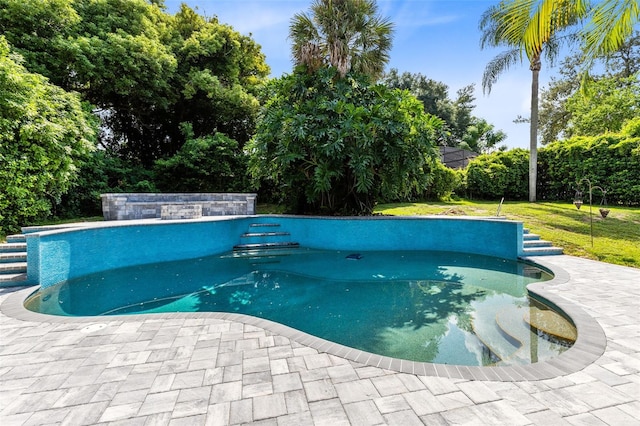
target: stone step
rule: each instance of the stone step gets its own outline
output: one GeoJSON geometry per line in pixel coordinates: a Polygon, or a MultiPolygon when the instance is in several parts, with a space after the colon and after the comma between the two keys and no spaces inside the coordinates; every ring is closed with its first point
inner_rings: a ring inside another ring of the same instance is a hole
{"type": "Polygon", "coordinates": [[[25,252],[0,252],[0,264],[4,263],[19,262],[26,262],[27,260],[27,253],[25,252]]]}
{"type": "Polygon", "coordinates": [[[541,239],[540,238],[540,236],[536,234],[526,233],[524,233],[523,236],[524,241],[537,240],[541,239]]]}
{"type": "Polygon", "coordinates": [[[25,243],[2,243],[4,244],[0,244],[0,253],[26,252],[27,248],[27,244],[25,243]]]}
{"type": "Polygon", "coordinates": [[[557,255],[563,255],[563,249],[559,247],[555,247],[551,246],[552,247],[540,247],[524,248],[523,252],[523,256],[536,256],[557,255]]]}
{"type": "Polygon", "coordinates": [[[222,257],[245,258],[251,259],[253,258],[258,259],[267,258],[278,258],[300,253],[298,244],[295,246],[290,246],[279,248],[269,248],[265,250],[259,249],[247,249],[238,251],[234,251],[222,257]]]}
{"type": "Polygon", "coordinates": [[[27,273],[27,262],[10,262],[8,263],[0,263],[0,274],[8,274],[27,273]]]}
{"type": "Polygon", "coordinates": [[[523,227],[523,257],[530,256],[563,255],[563,249],[558,247],[554,247],[552,242],[541,240],[540,235],[530,233],[529,229],[523,227]]]}
{"type": "Polygon", "coordinates": [[[547,247],[552,246],[552,243],[548,241],[542,240],[525,240],[523,243],[525,248],[538,247],[547,247]]]}
{"type": "Polygon", "coordinates": [[[7,243],[26,243],[26,236],[23,234],[13,234],[15,235],[10,235],[6,236],[6,239],[7,243]]]}
{"type": "Polygon", "coordinates": [[[7,287],[19,285],[23,285],[27,278],[27,273],[12,273],[10,274],[0,274],[0,287],[7,287]]]}

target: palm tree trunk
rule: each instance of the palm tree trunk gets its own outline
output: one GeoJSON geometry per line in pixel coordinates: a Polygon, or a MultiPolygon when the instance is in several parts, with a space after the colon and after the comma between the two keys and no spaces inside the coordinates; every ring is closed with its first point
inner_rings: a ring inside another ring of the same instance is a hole
{"type": "Polygon", "coordinates": [[[529,202],[536,202],[537,176],[537,136],[539,116],[538,106],[539,88],[539,74],[541,67],[541,62],[538,54],[531,62],[530,68],[532,72],[531,101],[530,139],[529,183],[529,202]]]}

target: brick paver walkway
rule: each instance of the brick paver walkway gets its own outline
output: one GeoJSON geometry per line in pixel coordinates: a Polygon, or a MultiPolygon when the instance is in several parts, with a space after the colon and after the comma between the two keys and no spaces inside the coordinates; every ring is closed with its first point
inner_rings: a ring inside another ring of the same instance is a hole
{"type": "Polygon", "coordinates": [[[42,321],[40,316],[20,311],[19,304],[29,290],[0,289],[0,426],[53,424],[166,425],[217,425],[240,424],[289,425],[438,425],[455,424],[478,425],[638,425],[640,416],[640,271],[567,256],[538,258],[550,266],[564,268],[570,279],[546,290],[569,299],[596,319],[606,334],[607,345],[603,355],[580,371],[546,380],[494,381],[455,379],[402,373],[365,365],[312,348],[256,326],[194,314],[174,314],[158,316],[105,317],[90,319],[59,319],[42,321]]]}

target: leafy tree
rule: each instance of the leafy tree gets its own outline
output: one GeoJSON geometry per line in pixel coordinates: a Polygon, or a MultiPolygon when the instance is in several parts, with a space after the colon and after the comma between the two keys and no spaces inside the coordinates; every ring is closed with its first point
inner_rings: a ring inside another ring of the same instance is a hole
{"type": "Polygon", "coordinates": [[[553,78],[541,94],[539,126],[543,145],[576,134],[593,134],[593,132],[584,133],[578,129],[588,125],[592,113],[595,120],[592,127],[595,131],[599,125],[600,131],[618,131],[624,120],[629,119],[639,113],[631,107],[634,103],[633,87],[638,84],[637,79],[629,78],[640,72],[640,33],[635,33],[633,37],[629,38],[619,50],[602,59],[606,74],[591,77],[590,82],[581,86],[580,77],[583,55],[577,54],[565,58],[560,67],[560,78],[553,78]],[[608,124],[604,114],[610,114],[614,121],[608,124]],[[589,102],[589,107],[579,108],[585,102],[589,102]],[[620,95],[609,98],[614,91],[620,95]],[[573,115],[586,113],[585,117],[573,115]],[[578,126],[574,122],[583,123],[578,126]]]}
{"type": "Polygon", "coordinates": [[[167,159],[161,159],[156,162],[156,183],[161,190],[171,192],[237,192],[245,190],[248,186],[246,171],[247,167],[245,154],[239,149],[239,144],[221,133],[217,133],[212,136],[203,136],[195,139],[190,125],[183,125],[183,131],[185,132],[187,141],[175,155],[167,159]]]}
{"type": "Polygon", "coordinates": [[[302,13],[294,15],[290,27],[290,37],[292,41],[292,55],[297,65],[305,65],[311,73],[322,67],[331,66],[337,69],[342,78],[350,71],[367,74],[374,79],[379,77],[389,59],[393,26],[388,20],[377,15],[377,6],[374,0],[313,0],[310,14],[302,13]]]}
{"type": "Polygon", "coordinates": [[[250,172],[254,178],[278,188],[284,202],[292,212],[354,213],[370,213],[377,200],[397,200],[408,199],[424,192],[432,182],[431,171],[437,157],[434,147],[435,133],[442,121],[425,113],[421,103],[405,91],[391,90],[382,85],[370,86],[368,79],[361,74],[351,73],[340,79],[336,68],[320,68],[314,74],[298,73],[280,78],[272,89],[276,94],[266,105],[255,137],[248,146],[250,172]]]}
{"type": "Polygon", "coordinates": [[[552,77],[547,87],[543,89],[540,98],[539,128],[541,136],[541,143],[545,145],[563,137],[571,116],[566,107],[567,99],[580,89],[579,67],[581,66],[581,55],[573,55],[564,59],[559,67],[561,78],[552,77]]]}
{"type": "Polygon", "coordinates": [[[69,93],[50,83],[41,75],[28,72],[21,63],[23,58],[12,53],[4,36],[0,36],[0,165],[0,232],[16,231],[18,227],[49,213],[53,202],[57,201],[69,188],[75,176],[79,160],[92,149],[97,128],[88,108],[82,105],[78,94],[69,93]]]}
{"type": "Polygon", "coordinates": [[[185,141],[179,126],[184,122],[190,122],[196,137],[221,131],[244,145],[253,132],[259,106],[253,94],[269,72],[259,47],[250,37],[242,36],[230,27],[219,23],[216,18],[205,19],[183,4],[176,16],[166,15],[162,1],[122,0],[0,0],[0,28],[26,59],[25,67],[48,77],[51,81],[67,90],[75,90],[97,107],[97,114],[102,120],[101,144],[105,149],[150,168],[155,160],[175,154],[185,141]]]}
{"type": "Polygon", "coordinates": [[[566,110],[570,116],[565,133],[569,137],[576,135],[593,136],[609,132],[619,132],[626,121],[640,115],[640,82],[636,76],[623,79],[612,77],[604,77],[590,83],[584,90],[575,92],[566,102],[566,110]]]}
{"type": "Polygon", "coordinates": [[[408,91],[423,103],[425,112],[440,118],[445,122],[445,131],[440,138],[440,145],[457,146],[461,141],[472,119],[471,112],[475,106],[473,104],[475,98],[473,94],[474,86],[470,85],[458,90],[456,99],[452,101],[448,96],[448,86],[443,83],[430,79],[419,73],[412,73],[406,72],[399,74],[397,69],[392,69],[382,78],[381,82],[389,87],[408,91]]]}
{"type": "Polygon", "coordinates": [[[500,54],[490,61],[485,70],[483,77],[483,89],[489,91],[501,73],[522,60],[523,53],[527,56],[532,74],[530,132],[529,199],[532,203],[536,201],[538,109],[539,74],[541,69],[542,54],[552,63],[557,54],[561,40],[559,36],[563,29],[574,24],[586,14],[586,4],[581,0],[502,0],[499,4],[491,7],[483,13],[480,23],[480,28],[482,32],[481,47],[507,47],[506,51],[500,54]]]}
{"type": "Polygon", "coordinates": [[[640,32],[636,31],[633,35],[628,38],[617,50],[605,56],[604,59],[607,71],[607,75],[616,76],[623,78],[627,78],[637,74],[640,72],[640,32]]]}
{"type": "Polygon", "coordinates": [[[634,28],[640,20],[640,2],[637,0],[601,0],[590,12],[590,21],[582,28],[583,45],[583,49],[585,53],[585,61],[587,68],[597,59],[620,50],[626,40],[632,36],[634,28]]]}
{"type": "Polygon", "coordinates": [[[63,76],[68,76],[69,72],[64,61],[66,51],[70,50],[73,43],[68,39],[73,36],[75,27],[81,19],[74,7],[73,1],[65,0],[0,0],[0,33],[4,35],[14,51],[23,57],[28,70],[48,77],[51,83],[64,87],[63,76]]]}
{"type": "Polygon", "coordinates": [[[101,194],[110,193],[135,192],[158,192],[155,183],[155,174],[151,171],[141,168],[138,164],[132,163],[98,149],[92,152],[80,162],[78,169],[77,176],[69,190],[63,194],[59,203],[53,206],[52,215],[61,218],[72,218],[94,216],[102,216],[101,194]]]}
{"type": "Polygon", "coordinates": [[[504,132],[495,130],[493,125],[489,124],[486,120],[473,117],[471,125],[470,124],[467,128],[465,135],[463,137],[463,141],[459,146],[462,148],[478,153],[488,153],[496,149],[505,150],[506,146],[499,147],[498,145],[506,139],[506,135],[504,132]]]}

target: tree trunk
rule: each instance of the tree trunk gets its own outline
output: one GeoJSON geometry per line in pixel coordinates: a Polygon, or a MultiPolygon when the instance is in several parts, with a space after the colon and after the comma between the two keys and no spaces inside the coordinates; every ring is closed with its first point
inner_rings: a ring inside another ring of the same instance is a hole
{"type": "Polygon", "coordinates": [[[531,62],[530,68],[532,72],[531,99],[530,139],[529,183],[529,202],[536,202],[537,198],[536,194],[537,184],[537,136],[539,116],[538,106],[539,84],[539,74],[541,67],[540,58],[538,54],[531,62]]]}

